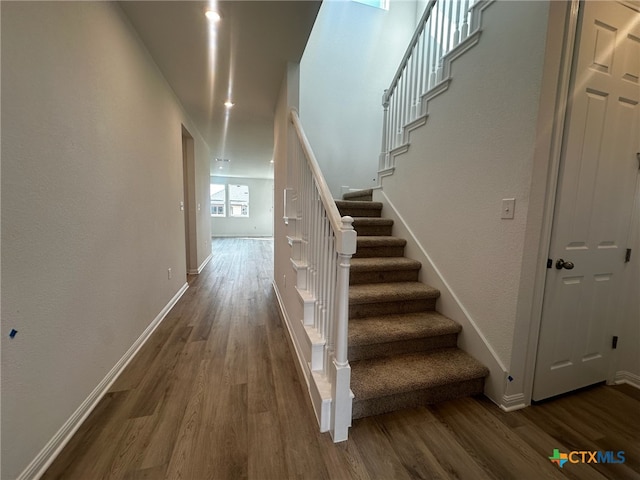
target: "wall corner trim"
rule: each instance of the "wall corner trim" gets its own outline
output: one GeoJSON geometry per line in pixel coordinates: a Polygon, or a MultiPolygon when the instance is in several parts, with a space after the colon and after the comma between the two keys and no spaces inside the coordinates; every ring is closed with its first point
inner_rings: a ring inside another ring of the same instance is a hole
{"type": "Polygon", "coordinates": [[[154,319],[90,394],[19,476],[16,480],[26,480],[37,479],[41,477],[94,409],[118,377],[160,324],[189,287],[185,282],[173,297],[154,319]]]}
{"type": "Polygon", "coordinates": [[[500,409],[506,412],[509,412],[517,410],[522,409],[528,406],[526,400],[524,393],[516,393],[518,394],[503,395],[501,403],[499,405],[500,409]]]}
{"type": "Polygon", "coordinates": [[[191,275],[197,275],[201,273],[210,261],[212,259],[212,255],[211,252],[208,256],[201,264],[197,269],[189,269],[187,273],[191,275]]]}

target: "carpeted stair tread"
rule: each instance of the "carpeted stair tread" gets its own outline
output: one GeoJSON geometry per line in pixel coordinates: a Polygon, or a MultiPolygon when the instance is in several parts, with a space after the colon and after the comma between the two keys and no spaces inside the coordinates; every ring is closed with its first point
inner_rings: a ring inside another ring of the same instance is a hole
{"type": "Polygon", "coordinates": [[[368,190],[343,194],[344,200],[335,201],[340,213],[354,218],[353,226],[357,233],[357,250],[351,261],[349,281],[349,332],[348,343],[351,372],[351,389],[354,395],[352,410],[353,419],[419,406],[483,392],[485,378],[489,373],[488,369],[456,346],[458,333],[463,329],[459,324],[435,311],[439,290],[418,282],[421,262],[404,257],[406,240],[392,236],[393,220],[381,218],[383,203],[372,201],[374,192],[368,190]]]}
{"type": "Polygon", "coordinates": [[[401,238],[385,235],[381,236],[377,235],[357,235],[357,249],[354,258],[389,257],[403,257],[406,240],[401,238]]]}
{"type": "Polygon", "coordinates": [[[335,203],[341,215],[348,215],[354,217],[381,217],[381,212],[383,206],[381,202],[365,201],[341,200],[336,200],[335,203]]]}
{"type": "Polygon", "coordinates": [[[372,257],[368,258],[351,258],[351,272],[364,272],[398,270],[413,270],[421,268],[421,262],[405,257],[372,257]]]}
{"type": "Polygon", "coordinates": [[[355,401],[360,401],[438,387],[444,387],[453,384],[486,377],[489,373],[487,368],[460,349],[454,348],[443,349],[443,350],[356,361],[351,362],[352,381],[351,388],[355,396],[355,401]]]}
{"type": "Polygon", "coordinates": [[[377,225],[392,226],[394,222],[392,219],[390,219],[379,217],[354,217],[354,223],[353,221],[354,226],[357,225],[377,225]]]}
{"type": "Polygon", "coordinates": [[[462,329],[459,324],[435,311],[405,314],[389,315],[349,320],[349,338],[348,342],[350,347],[404,341],[419,338],[458,334],[462,329]]]}
{"type": "Polygon", "coordinates": [[[351,285],[349,289],[349,305],[355,305],[373,303],[379,303],[405,301],[431,299],[436,299],[441,295],[439,290],[419,282],[395,282],[391,283],[378,283],[351,285]]]}
{"type": "Polygon", "coordinates": [[[342,196],[343,200],[372,201],[373,189],[364,189],[360,190],[346,193],[342,196]]]}
{"type": "Polygon", "coordinates": [[[379,217],[354,217],[353,227],[356,231],[358,236],[392,236],[393,220],[379,217]]]}
{"type": "Polygon", "coordinates": [[[336,204],[340,210],[340,208],[353,208],[369,210],[381,210],[383,206],[382,202],[364,201],[342,200],[336,200],[336,204]]]}
{"type": "Polygon", "coordinates": [[[406,244],[406,240],[398,237],[384,236],[366,236],[360,237],[360,235],[357,239],[357,247],[371,248],[372,247],[380,247],[395,246],[404,247],[406,244]]]}

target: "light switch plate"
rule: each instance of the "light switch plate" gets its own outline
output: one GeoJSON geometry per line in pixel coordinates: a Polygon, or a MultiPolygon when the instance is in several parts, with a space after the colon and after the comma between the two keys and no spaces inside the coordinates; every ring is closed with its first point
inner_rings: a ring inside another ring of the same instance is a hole
{"type": "Polygon", "coordinates": [[[514,219],[515,203],[515,199],[513,198],[502,199],[501,219],[514,219]]]}

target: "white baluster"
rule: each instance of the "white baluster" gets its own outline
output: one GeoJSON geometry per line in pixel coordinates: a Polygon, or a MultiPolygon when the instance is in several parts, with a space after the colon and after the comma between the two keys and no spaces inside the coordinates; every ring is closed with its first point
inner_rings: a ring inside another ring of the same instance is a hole
{"type": "Polygon", "coordinates": [[[419,116],[420,92],[420,81],[421,59],[421,48],[419,38],[416,44],[416,48],[414,54],[415,58],[413,66],[413,81],[414,85],[412,93],[413,109],[413,115],[411,120],[413,120],[419,116]]]}
{"type": "Polygon", "coordinates": [[[386,149],[388,154],[392,150],[393,146],[393,138],[395,134],[394,128],[395,122],[395,88],[394,90],[389,98],[389,119],[388,126],[389,124],[387,135],[387,147],[386,149]]]}
{"type": "Polygon", "coordinates": [[[399,80],[398,91],[398,115],[396,129],[396,146],[400,145],[400,134],[404,120],[404,103],[405,99],[404,94],[404,78],[402,75],[399,80]]]}
{"type": "Polygon", "coordinates": [[[404,142],[402,138],[404,127],[408,122],[410,106],[409,78],[406,66],[403,72],[402,82],[403,88],[402,114],[402,122],[400,126],[401,127],[399,133],[401,139],[399,143],[400,145],[404,142]]]}
{"type": "Polygon", "coordinates": [[[388,168],[388,148],[387,141],[388,143],[389,121],[389,101],[387,96],[388,90],[385,90],[383,97],[383,124],[381,152],[379,162],[379,170],[388,168]]]}
{"type": "Polygon", "coordinates": [[[398,140],[398,132],[400,128],[401,118],[401,101],[402,99],[401,84],[400,80],[396,88],[395,101],[395,106],[396,112],[394,130],[394,138],[393,140],[394,144],[394,148],[399,145],[398,140]]]}
{"type": "Polygon", "coordinates": [[[446,55],[447,52],[448,54],[449,48],[450,28],[449,17],[451,2],[450,0],[444,0],[443,3],[442,22],[443,20],[443,49],[442,56],[446,55]]]}
{"type": "MultiPolygon", "coordinates": [[[[421,103],[421,97],[425,92],[428,87],[426,85],[426,80],[428,73],[428,46],[427,42],[429,21],[427,21],[420,37],[421,52],[420,71],[420,82],[419,99],[420,107],[422,107],[421,103]]],[[[422,113],[422,108],[421,108],[419,113],[422,113]]]]}
{"type": "Polygon", "coordinates": [[[337,277],[336,266],[337,254],[335,248],[335,233],[332,229],[329,241],[329,278],[328,305],[332,309],[329,310],[330,320],[327,326],[323,372],[328,375],[330,363],[333,359],[335,354],[335,336],[336,330],[335,325],[336,319],[335,315],[336,287],[337,277]]]}
{"type": "Polygon", "coordinates": [[[415,112],[415,85],[416,87],[415,77],[416,67],[415,69],[416,57],[416,51],[414,50],[411,55],[408,62],[407,70],[409,89],[409,100],[408,119],[409,121],[413,120],[415,112]]]}
{"type": "Polygon", "coordinates": [[[316,218],[315,222],[316,226],[316,233],[315,246],[314,248],[316,252],[316,279],[314,296],[315,296],[316,301],[315,305],[316,315],[314,327],[319,331],[321,330],[322,320],[322,268],[323,268],[322,261],[322,203],[319,195],[316,190],[316,218]]]}
{"type": "Polygon", "coordinates": [[[440,35],[440,22],[438,18],[438,3],[436,3],[432,11],[432,20],[434,27],[432,41],[433,46],[432,51],[432,65],[430,77],[430,87],[433,88],[437,82],[437,69],[439,53],[439,46],[438,39],[440,35]]]}
{"type": "Polygon", "coordinates": [[[461,0],[455,0],[455,14],[454,18],[455,28],[453,45],[456,46],[460,43],[461,38],[460,37],[460,18],[461,4],[461,0]]]}
{"type": "Polygon", "coordinates": [[[400,137],[402,129],[405,123],[406,99],[406,77],[403,69],[403,73],[400,80],[400,95],[399,99],[400,113],[400,119],[397,132],[398,138],[398,145],[401,145],[400,137]]]}
{"type": "Polygon", "coordinates": [[[426,38],[427,46],[427,59],[425,67],[425,94],[431,87],[431,70],[434,44],[433,40],[434,24],[433,20],[433,16],[431,15],[428,20],[427,30],[425,34],[426,38]]]}
{"type": "Polygon", "coordinates": [[[463,22],[461,30],[461,41],[467,38],[469,31],[469,21],[470,11],[469,0],[464,0],[463,3],[462,10],[463,18],[463,22]]]}
{"type": "Polygon", "coordinates": [[[329,277],[329,242],[328,244],[330,227],[329,220],[326,213],[326,211],[323,207],[323,238],[322,247],[323,257],[322,261],[323,267],[323,283],[322,281],[323,289],[322,298],[323,302],[322,307],[322,327],[321,331],[323,339],[327,340],[328,320],[328,309],[329,305],[328,301],[329,277]]]}
{"type": "Polygon", "coordinates": [[[444,53],[444,48],[445,36],[444,32],[445,20],[443,12],[442,4],[447,2],[444,1],[438,4],[438,18],[439,30],[437,55],[438,57],[438,65],[436,78],[436,82],[439,83],[442,79],[443,57],[444,53]]]}

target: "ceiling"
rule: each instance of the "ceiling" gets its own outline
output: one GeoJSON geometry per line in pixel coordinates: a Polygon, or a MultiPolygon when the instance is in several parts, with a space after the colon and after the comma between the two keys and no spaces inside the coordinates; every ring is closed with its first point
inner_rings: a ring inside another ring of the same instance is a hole
{"type": "Polygon", "coordinates": [[[259,178],[273,178],[273,121],[275,108],[287,61],[299,62],[321,2],[313,0],[292,1],[246,0],[230,0],[215,2],[191,1],[121,1],[120,5],[211,150],[211,175],[259,178]],[[222,18],[218,23],[205,18],[205,12],[212,8],[217,10],[222,18]],[[235,106],[227,110],[224,104],[230,96],[235,106]],[[216,161],[216,157],[230,160],[216,161]]]}

